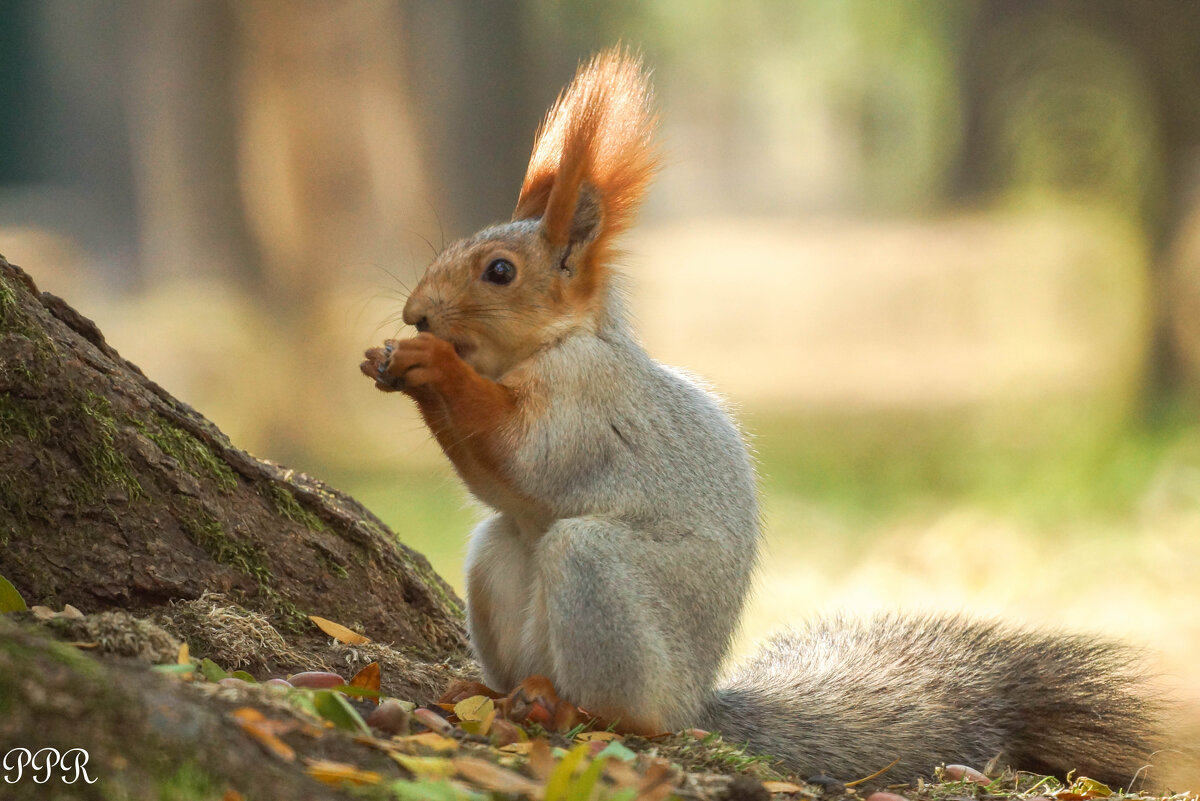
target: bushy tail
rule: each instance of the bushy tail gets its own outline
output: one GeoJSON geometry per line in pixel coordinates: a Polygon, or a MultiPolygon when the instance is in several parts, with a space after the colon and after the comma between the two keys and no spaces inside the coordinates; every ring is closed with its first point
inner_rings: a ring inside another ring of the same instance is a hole
{"type": "Polygon", "coordinates": [[[727,741],[748,741],[751,750],[780,757],[788,768],[803,776],[822,774],[844,781],[865,777],[898,760],[875,784],[910,782],[946,762],[982,767],[995,759],[1016,769],[1063,776],[1072,770],[1115,787],[1145,786],[1150,755],[1158,748],[1160,703],[1149,687],[1136,650],[1082,636],[1039,633],[955,617],[883,617],[864,623],[834,618],[817,623],[806,631],[781,633],[722,687],[709,706],[705,726],[721,732],[727,741]]]}

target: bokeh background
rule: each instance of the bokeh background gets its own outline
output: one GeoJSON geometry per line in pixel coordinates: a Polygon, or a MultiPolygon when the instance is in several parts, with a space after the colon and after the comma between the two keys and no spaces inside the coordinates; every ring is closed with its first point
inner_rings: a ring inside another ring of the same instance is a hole
{"type": "Polygon", "coordinates": [[[627,245],[636,321],[651,353],[707,377],[733,404],[759,455],[770,547],[738,651],[777,625],[826,610],[948,609],[1110,634],[1148,645],[1183,711],[1200,709],[1200,88],[1200,5],[1180,0],[808,0],[586,2],[418,0],[0,0],[0,252],[97,321],[117,349],[255,453],[315,474],[360,497],[459,587],[466,531],[478,516],[405,399],[375,392],[356,370],[363,349],[397,333],[402,298],[438,247],[510,214],[537,122],[582,57],[619,40],[640,48],[655,70],[667,164],[627,245]]]}

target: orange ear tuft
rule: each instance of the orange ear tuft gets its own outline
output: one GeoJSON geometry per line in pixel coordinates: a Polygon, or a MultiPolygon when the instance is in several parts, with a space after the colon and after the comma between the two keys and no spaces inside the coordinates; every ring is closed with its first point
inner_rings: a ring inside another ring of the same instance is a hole
{"type": "Polygon", "coordinates": [[[547,235],[553,244],[566,245],[572,232],[572,224],[584,185],[594,192],[600,207],[600,226],[590,247],[593,264],[604,251],[609,241],[629,226],[659,164],[658,153],[653,141],[658,119],[652,108],[652,95],[647,75],[639,58],[618,46],[596,55],[579,72],[551,109],[539,131],[513,218],[519,220],[541,217],[547,235]]]}

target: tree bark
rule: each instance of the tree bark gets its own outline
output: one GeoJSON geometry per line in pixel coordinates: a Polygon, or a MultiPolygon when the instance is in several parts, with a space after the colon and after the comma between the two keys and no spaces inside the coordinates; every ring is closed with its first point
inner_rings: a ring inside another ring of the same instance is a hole
{"type": "MultiPolygon", "coordinates": [[[[305,617],[315,614],[358,629],[376,641],[393,643],[413,665],[467,664],[461,601],[421,555],[404,546],[386,526],[357,502],[317,480],[238,450],[211,422],[155,384],[107,344],[96,325],[50,293],[39,293],[30,276],[0,257],[0,574],[10,580],[30,603],[58,608],[68,603],[87,613],[119,608],[146,617],[171,612],[211,591],[263,617],[296,649],[316,654],[330,642],[305,617]]],[[[416,682],[393,676],[393,694],[429,695],[429,675],[416,682]]],[[[270,670],[297,670],[260,655],[245,661],[270,670]]]]}

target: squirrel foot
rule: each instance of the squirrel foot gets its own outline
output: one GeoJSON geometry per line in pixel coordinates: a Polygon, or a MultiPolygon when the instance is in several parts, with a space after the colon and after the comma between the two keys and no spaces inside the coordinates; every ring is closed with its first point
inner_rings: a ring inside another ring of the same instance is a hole
{"type": "Polygon", "coordinates": [[[529,722],[538,724],[548,731],[566,731],[591,718],[587,713],[559,697],[550,680],[546,676],[536,675],[523,680],[500,704],[505,717],[515,722],[529,722]]]}
{"type": "Polygon", "coordinates": [[[518,723],[535,723],[550,731],[566,731],[593,717],[558,696],[550,680],[544,676],[537,675],[524,680],[511,692],[507,694],[497,691],[482,683],[460,680],[452,682],[438,700],[438,704],[455,704],[470,697],[482,695],[495,700],[498,714],[505,719],[518,723]]]}

